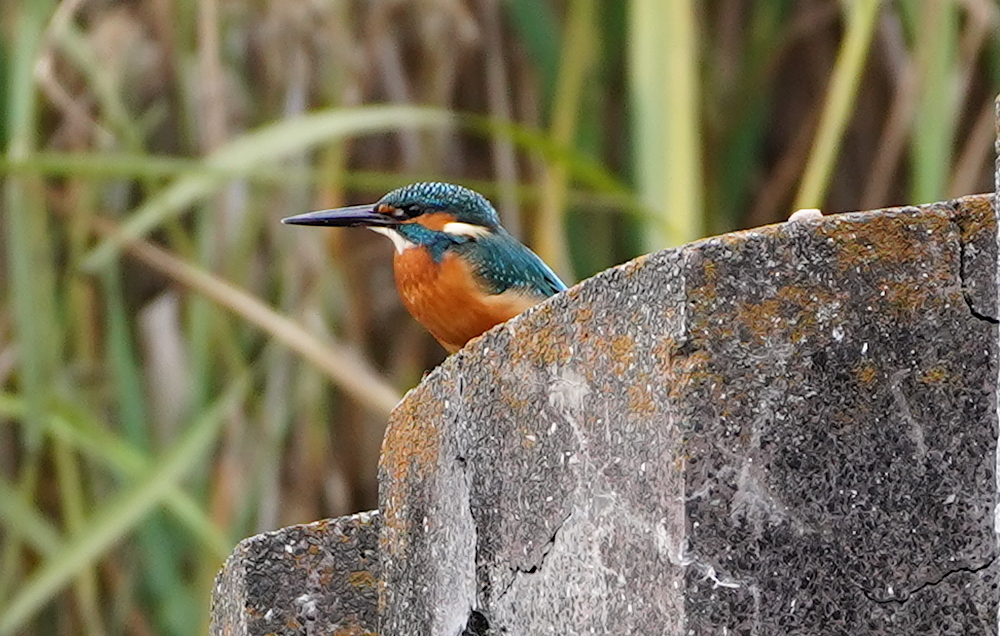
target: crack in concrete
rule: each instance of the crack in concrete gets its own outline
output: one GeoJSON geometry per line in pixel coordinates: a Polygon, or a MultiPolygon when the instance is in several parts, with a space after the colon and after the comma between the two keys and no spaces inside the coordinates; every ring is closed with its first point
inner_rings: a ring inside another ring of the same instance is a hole
{"type": "Polygon", "coordinates": [[[488,617],[483,613],[475,609],[470,609],[468,618],[460,636],[485,636],[489,633],[490,627],[490,622],[488,617]]]}
{"type": "MultiPolygon", "coordinates": [[[[1000,319],[995,318],[978,312],[972,308],[971,303],[969,306],[970,312],[974,318],[985,321],[992,324],[1000,324],[1000,319]]],[[[967,303],[970,302],[967,297],[966,299],[967,303]]]]}
{"type": "Polygon", "coordinates": [[[1000,320],[997,317],[988,315],[976,310],[974,299],[969,289],[967,282],[968,275],[967,266],[967,251],[968,247],[965,240],[962,239],[963,231],[963,220],[955,214],[956,211],[952,205],[951,210],[952,213],[949,219],[949,223],[955,227],[958,235],[957,241],[959,254],[958,255],[958,280],[962,297],[969,311],[974,318],[993,324],[1000,324],[1000,320]]]}
{"type": "Polygon", "coordinates": [[[553,547],[559,532],[572,515],[572,510],[559,522],[543,545],[541,555],[537,563],[526,569],[519,566],[509,568],[511,575],[511,579],[501,592],[497,595],[496,600],[499,601],[505,597],[518,579],[518,575],[530,575],[538,573],[543,567],[553,547]]]}
{"type": "Polygon", "coordinates": [[[1000,557],[995,556],[983,565],[961,567],[949,570],[937,578],[923,583],[909,591],[898,595],[893,594],[891,585],[888,590],[894,596],[881,598],[876,595],[873,590],[869,590],[858,584],[857,585],[865,597],[872,602],[885,605],[895,604],[900,606],[906,603],[916,594],[939,585],[951,576],[964,573],[975,574],[991,567],[1000,557]]]}

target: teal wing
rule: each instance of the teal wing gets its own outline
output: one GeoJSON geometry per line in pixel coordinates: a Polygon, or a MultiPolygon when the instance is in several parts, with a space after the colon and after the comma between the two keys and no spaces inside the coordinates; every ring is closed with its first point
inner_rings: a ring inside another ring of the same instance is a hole
{"type": "Polygon", "coordinates": [[[536,254],[505,232],[501,232],[464,243],[457,248],[474,266],[477,274],[490,294],[499,294],[512,289],[523,290],[545,299],[568,288],[558,277],[536,254]]]}

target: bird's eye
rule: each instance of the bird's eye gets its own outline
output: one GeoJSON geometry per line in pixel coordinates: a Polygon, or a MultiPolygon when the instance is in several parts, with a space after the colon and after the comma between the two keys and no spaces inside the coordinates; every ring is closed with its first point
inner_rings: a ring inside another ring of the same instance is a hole
{"type": "Polygon", "coordinates": [[[409,204],[411,205],[404,206],[402,210],[403,214],[408,218],[412,218],[420,214],[420,210],[418,205],[414,204],[409,204]]]}

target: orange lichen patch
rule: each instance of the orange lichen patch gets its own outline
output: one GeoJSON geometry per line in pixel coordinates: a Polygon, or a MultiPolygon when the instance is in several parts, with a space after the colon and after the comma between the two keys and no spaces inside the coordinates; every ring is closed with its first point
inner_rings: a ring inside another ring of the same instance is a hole
{"type": "Polygon", "coordinates": [[[669,325],[674,325],[678,319],[678,314],[680,314],[684,311],[676,306],[669,306],[664,309],[662,316],[664,322],[669,325]]]}
{"type": "Polygon", "coordinates": [[[645,266],[650,254],[646,254],[637,257],[626,263],[621,266],[621,270],[624,275],[631,278],[641,272],[645,266]]]}
{"type": "MultiPolygon", "coordinates": [[[[378,583],[378,599],[377,610],[379,615],[384,614],[388,606],[388,593],[389,587],[385,579],[381,578],[378,583]]],[[[383,537],[379,542],[384,553],[386,546],[386,541],[383,537]]]]}
{"type": "Polygon", "coordinates": [[[877,378],[878,372],[875,366],[870,363],[865,363],[857,366],[853,369],[853,373],[858,382],[866,386],[871,386],[877,378]]]}
{"type": "Polygon", "coordinates": [[[332,632],[332,636],[377,636],[378,633],[367,630],[356,624],[349,624],[340,626],[332,632]]]}
{"type": "Polygon", "coordinates": [[[904,223],[899,215],[881,214],[872,214],[862,222],[819,224],[816,229],[819,235],[832,239],[832,245],[836,251],[836,263],[841,270],[851,269],[876,261],[902,263],[919,262],[926,259],[926,246],[918,237],[918,233],[945,235],[949,230],[950,219],[942,214],[924,210],[906,217],[904,223]]]}
{"type": "Polygon", "coordinates": [[[656,402],[654,398],[652,383],[654,380],[649,376],[640,376],[628,387],[629,407],[631,414],[648,416],[656,411],[656,402]]]}
{"type": "Polygon", "coordinates": [[[702,272],[707,282],[714,285],[718,279],[719,274],[716,262],[708,259],[702,260],[702,272]]]}
{"type": "Polygon", "coordinates": [[[387,472],[393,483],[402,483],[411,467],[430,469],[437,463],[440,447],[440,433],[439,424],[445,416],[444,405],[441,401],[431,397],[429,389],[424,384],[409,392],[392,413],[380,456],[380,467],[387,472]]]}
{"type": "Polygon", "coordinates": [[[702,242],[714,242],[723,245],[735,247],[743,247],[750,236],[773,235],[778,229],[780,225],[771,225],[747,229],[728,233],[708,238],[694,244],[696,245],[702,242]]]}
{"type": "Polygon", "coordinates": [[[577,306],[576,311],[576,316],[574,322],[577,324],[589,323],[594,317],[594,312],[591,304],[587,304],[582,306],[577,306]]]}
{"type": "Polygon", "coordinates": [[[606,339],[597,337],[589,328],[584,327],[577,330],[575,341],[580,344],[578,351],[580,355],[578,369],[586,382],[591,383],[596,382],[610,372],[607,367],[608,349],[606,339]]]}
{"type": "MultiPolygon", "coordinates": [[[[497,295],[489,295],[483,291],[468,264],[454,253],[446,253],[440,264],[435,262],[427,249],[420,247],[405,250],[394,257],[395,278],[403,305],[451,354],[460,349],[470,340],[538,303],[541,299],[519,291],[509,290],[497,295]]],[[[423,215],[449,217],[445,214],[423,215]]]]}
{"type": "Polygon", "coordinates": [[[842,432],[857,429],[861,422],[870,421],[872,409],[869,401],[862,401],[856,404],[850,409],[837,409],[827,415],[826,423],[829,430],[842,432]]]}
{"type": "Polygon", "coordinates": [[[909,277],[898,280],[884,279],[879,287],[880,295],[885,301],[885,308],[900,316],[907,316],[924,312],[930,306],[944,302],[961,303],[961,289],[956,280],[957,272],[943,264],[937,267],[926,267],[921,278],[909,277]]]}
{"type": "Polygon", "coordinates": [[[856,267],[861,264],[877,260],[876,248],[874,244],[856,241],[850,241],[837,244],[837,264],[842,271],[856,267]]]}
{"type": "Polygon", "coordinates": [[[794,285],[779,288],[774,297],[779,302],[782,321],[786,327],[788,340],[796,345],[817,336],[821,323],[817,316],[822,312],[828,315],[835,315],[839,306],[847,300],[826,287],[794,285]]]}
{"type": "Polygon", "coordinates": [[[432,475],[439,458],[441,442],[441,423],[444,417],[445,409],[443,402],[432,397],[431,392],[425,385],[420,385],[407,395],[392,413],[383,444],[379,462],[380,480],[386,488],[384,505],[385,515],[383,525],[382,548],[386,553],[395,555],[405,550],[410,531],[406,524],[406,502],[419,481],[432,475]]]}
{"type": "Polygon", "coordinates": [[[757,303],[741,303],[736,306],[736,313],[735,320],[746,327],[753,336],[763,339],[774,334],[776,330],[780,330],[785,323],[780,314],[780,301],[775,298],[770,298],[757,303]]]}
{"type": "Polygon", "coordinates": [[[790,286],[780,289],[776,298],[783,309],[788,330],[788,340],[793,343],[798,344],[803,342],[816,335],[818,325],[816,317],[820,304],[804,290],[795,286],[790,286]],[[781,293],[790,289],[796,290],[791,293],[783,294],[781,293]]]}
{"type": "Polygon", "coordinates": [[[718,291],[716,283],[708,283],[697,287],[693,287],[688,290],[688,302],[690,306],[690,315],[693,320],[697,320],[700,317],[706,317],[716,313],[715,307],[718,299],[718,291]]]}
{"type": "Polygon", "coordinates": [[[722,375],[708,370],[712,355],[704,349],[699,349],[687,355],[681,356],[675,354],[673,362],[668,368],[663,378],[669,388],[669,393],[672,400],[686,398],[693,387],[709,386],[722,380],[722,375]]]}
{"type": "Polygon", "coordinates": [[[944,366],[938,365],[919,373],[918,378],[919,381],[926,384],[936,384],[945,382],[951,377],[948,371],[944,366]]]}
{"type": "Polygon", "coordinates": [[[435,212],[420,215],[404,223],[416,223],[435,231],[444,231],[444,226],[449,223],[456,222],[455,216],[449,213],[443,212],[435,212]]]}
{"type": "Polygon", "coordinates": [[[679,347],[677,341],[671,337],[664,337],[659,339],[652,349],[653,354],[658,366],[662,369],[668,368],[672,361],[679,347]]]}
{"type": "Polygon", "coordinates": [[[376,577],[368,571],[360,570],[360,571],[352,571],[348,577],[348,582],[351,586],[365,588],[373,588],[379,583],[376,577]]]}
{"type": "Polygon", "coordinates": [[[909,314],[922,312],[925,305],[934,294],[928,285],[910,281],[891,284],[886,284],[883,289],[885,299],[898,314],[909,314]]]}
{"type": "MultiPolygon", "coordinates": [[[[689,337],[695,347],[700,348],[706,345],[708,341],[718,336],[718,330],[715,323],[721,319],[721,314],[712,312],[710,304],[708,307],[698,307],[696,302],[692,299],[691,304],[693,308],[687,326],[689,337]]],[[[723,319],[733,324],[728,315],[723,319]]]]}
{"type": "Polygon", "coordinates": [[[623,335],[614,336],[611,341],[610,353],[615,372],[620,375],[625,373],[635,361],[636,353],[636,345],[635,340],[632,336],[623,334],[623,335]]]}
{"type": "Polygon", "coordinates": [[[685,469],[687,463],[690,457],[690,455],[686,453],[677,453],[674,458],[673,461],[674,470],[678,473],[683,473],[685,469]]]}
{"type": "Polygon", "coordinates": [[[707,367],[695,367],[685,373],[672,374],[672,379],[669,385],[671,399],[677,401],[690,400],[693,395],[697,394],[699,402],[714,401],[719,392],[720,387],[725,386],[726,378],[720,373],[709,371],[707,367]]]}
{"type": "Polygon", "coordinates": [[[784,304],[793,306],[800,310],[811,310],[822,305],[828,305],[839,302],[841,299],[827,287],[815,286],[806,286],[793,284],[780,287],[775,294],[775,298],[784,304]]]}
{"type": "Polygon", "coordinates": [[[525,411],[529,405],[530,401],[528,397],[528,392],[524,391],[522,386],[516,383],[510,382],[501,382],[499,385],[501,389],[501,399],[511,412],[517,413],[525,411]]]}
{"type": "Polygon", "coordinates": [[[317,582],[324,587],[329,586],[333,582],[334,578],[334,572],[332,568],[327,567],[319,570],[319,573],[317,577],[317,582]]]}
{"type": "Polygon", "coordinates": [[[956,215],[955,220],[960,224],[963,241],[967,243],[972,241],[983,232],[994,233],[995,221],[994,212],[990,196],[981,194],[967,196],[955,200],[956,215]]]}
{"type": "Polygon", "coordinates": [[[511,344],[511,358],[516,362],[527,361],[549,365],[566,363],[570,357],[570,350],[566,344],[567,338],[564,326],[549,315],[551,304],[539,307],[532,315],[530,321],[519,321],[513,330],[511,344]]]}

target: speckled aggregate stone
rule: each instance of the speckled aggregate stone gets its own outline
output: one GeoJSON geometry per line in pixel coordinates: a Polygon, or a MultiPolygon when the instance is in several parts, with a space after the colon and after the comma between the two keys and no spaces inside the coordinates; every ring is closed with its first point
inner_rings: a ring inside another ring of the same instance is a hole
{"type": "Polygon", "coordinates": [[[945,203],[792,222],[718,237],[645,257],[603,273],[483,336],[444,363],[405,398],[391,419],[380,463],[382,590],[382,636],[511,634],[769,635],[774,634],[997,634],[997,508],[997,227],[989,196],[976,196],[945,203]]]}
{"type": "Polygon", "coordinates": [[[376,513],[362,513],[356,515],[290,527],[248,538],[240,543],[229,558],[217,578],[212,601],[211,636],[319,635],[332,636],[374,636],[377,629],[377,608],[379,569],[377,544],[381,517],[376,513]]]}
{"type": "Polygon", "coordinates": [[[414,634],[672,634],[997,634],[997,334],[996,222],[988,196],[926,206],[825,217],[722,236],[642,258],[599,275],[477,340],[436,370],[400,404],[392,418],[379,467],[383,516],[369,513],[259,535],[240,544],[219,576],[213,600],[212,635],[321,634],[349,636],[414,634]]]}

